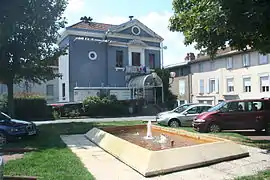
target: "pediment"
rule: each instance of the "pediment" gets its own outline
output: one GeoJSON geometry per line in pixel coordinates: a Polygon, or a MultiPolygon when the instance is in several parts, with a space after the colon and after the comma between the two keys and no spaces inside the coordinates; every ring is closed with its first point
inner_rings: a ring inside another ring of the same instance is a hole
{"type": "Polygon", "coordinates": [[[137,39],[132,39],[134,40],[130,40],[128,43],[128,45],[137,46],[146,46],[144,47],[149,46],[147,44],[142,41],[137,39]]]}

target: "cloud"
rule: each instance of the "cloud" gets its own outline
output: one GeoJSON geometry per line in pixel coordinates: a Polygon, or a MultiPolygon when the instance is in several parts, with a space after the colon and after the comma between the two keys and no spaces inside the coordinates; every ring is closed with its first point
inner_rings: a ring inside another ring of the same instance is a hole
{"type": "Polygon", "coordinates": [[[72,14],[78,13],[84,8],[85,2],[84,0],[68,0],[68,7],[67,5],[66,11],[65,13],[70,16],[72,16],[72,14]]]}
{"type": "MultiPolygon", "coordinates": [[[[176,32],[172,32],[168,29],[169,21],[170,16],[171,17],[172,13],[168,12],[164,12],[160,13],[156,12],[152,12],[144,16],[134,17],[143,23],[158,34],[164,38],[164,43],[163,41],[164,46],[167,46],[167,48],[164,52],[164,65],[175,64],[173,63],[183,62],[187,52],[194,52],[198,53],[195,51],[193,46],[190,46],[186,47],[183,42],[184,42],[184,37],[182,33],[176,32]]],[[[114,16],[107,16],[109,17],[104,17],[96,20],[99,22],[115,24],[120,24],[125,22],[128,21],[128,17],[114,16]]]]}

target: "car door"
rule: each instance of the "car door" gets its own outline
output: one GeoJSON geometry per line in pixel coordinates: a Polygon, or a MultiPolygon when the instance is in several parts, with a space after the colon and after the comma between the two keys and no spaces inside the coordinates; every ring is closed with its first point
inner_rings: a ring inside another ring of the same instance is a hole
{"type": "Polygon", "coordinates": [[[264,110],[263,101],[251,101],[247,102],[247,107],[248,114],[245,120],[245,129],[252,129],[261,130],[265,124],[265,115],[264,110]]]}
{"type": "Polygon", "coordinates": [[[245,121],[248,117],[248,113],[246,107],[246,103],[248,102],[242,101],[235,101],[231,102],[228,102],[226,107],[224,107],[218,115],[217,119],[222,129],[233,130],[246,129],[247,127],[246,121],[245,121]]]}
{"type": "Polygon", "coordinates": [[[191,107],[186,110],[183,114],[185,115],[180,118],[182,118],[181,120],[181,124],[182,122],[183,126],[192,126],[192,122],[195,117],[199,114],[201,113],[199,113],[200,111],[200,106],[194,106],[196,107],[191,107]]]}

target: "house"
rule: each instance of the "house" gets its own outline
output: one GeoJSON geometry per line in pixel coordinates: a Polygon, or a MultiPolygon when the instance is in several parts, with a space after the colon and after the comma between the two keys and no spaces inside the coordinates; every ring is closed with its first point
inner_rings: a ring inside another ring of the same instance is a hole
{"type": "Polygon", "coordinates": [[[227,48],[227,49],[219,51],[213,60],[208,56],[203,55],[192,61],[190,61],[190,65],[192,76],[192,90],[191,94],[193,102],[196,102],[212,104],[216,104],[223,100],[240,99],[257,98],[270,97],[270,90],[269,92],[270,81],[269,77],[270,71],[269,54],[264,55],[250,49],[246,51],[238,51],[227,48]]]}
{"type": "Polygon", "coordinates": [[[176,95],[179,102],[178,104],[183,104],[188,103],[192,101],[190,94],[191,88],[191,81],[190,66],[189,61],[186,60],[186,61],[179,63],[166,66],[165,69],[167,69],[171,72],[175,72],[175,78],[170,80],[170,89],[174,95],[176,95]]]}
{"type": "Polygon", "coordinates": [[[66,102],[81,101],[87,96],[96,96],[103,92],[116,95],[120,99],[126,99],[143,98],[152,101],[156,101],[157,96],[155,93],[156,88],[162,88],[162,80],[153,72],[155,68],[160,68],[161,56],[161,47],[163,38],[138,20],[130,17],[130,20],[120,25],[116,25],[85,21],[81,21],[66,28],[62,34],[58,43],[61,48],[67,48],[67,54],[59,58],[59,73],[63,74],[59,82],[59,102],[66,102]]]}
{"type": "MultiPolygon", "coordinates": [[[[47,82],[39,84],[31,83],[27,81],[23,81],[20,83],[16,84],[15,83],[13,87],[14,91],[14,94],[23,93],[31,93],[40,95],[45,97],[46,100],[48,104],[58,102],[59,97],[58,94],[58,79],[60,78],[55,78],[55,79],[47,81],[47,82]]],[[[0,95],[6,94],[8,93],[7,86],[3,84],[0,84],[0,95]]],[[[57,59],[54,63],[53,61],[52,68],[53,68],[55,73],[58,73],[58,63],[57,59]]]]}

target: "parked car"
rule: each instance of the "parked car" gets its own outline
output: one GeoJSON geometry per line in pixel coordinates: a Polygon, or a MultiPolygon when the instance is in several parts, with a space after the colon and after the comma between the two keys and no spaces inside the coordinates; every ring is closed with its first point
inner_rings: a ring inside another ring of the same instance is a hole
{"type": "Polygon", "coordinates": [[[4,144],[8,141],[20,138],[27,136],[32,136],[37,135],[38,131],[38,130],[35,124],[32,122],[25,121],[13,119],[6,114],[2,112],[0,112],[0,144],[4,144]]]}
{"type": "Polygon", "coordinates": [[[156,117],[156,121],[160,116],[164,116],[163,115],[172,113],[176,112],[180,112],[192,105],[199,104],[197,103],[185,103],[187,104],[183,104],[173,109],[174,110],[166,111],[162,112],[157,114],[156,117]]]}
{"type": "Polygon", "coordinates": [[[158,114],[156,118],[157,122],[162,125],[167,125],[171,127],[187,126],[191,126],[194,118],[195,117],[199,114],[206,111],[210,108],[212,107],[212,105],[204,104],[186,104],[181,106],[180,106],[171,111],[158,114]]]}
{"type": "Polygon", "coordinates": [[[261,99],[236,100],[226,101],[222,102],[215,106],[209,109],[208,111],[201,114],[194,118],[193,122],[193,126],[197,131],[202,132],[219,132],[222,130],[239,130],[254,129],[257,131],[261,131],[269,126],[270,118],[270,99],[266,99],[261,99]]]}

